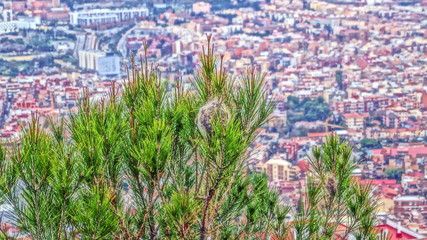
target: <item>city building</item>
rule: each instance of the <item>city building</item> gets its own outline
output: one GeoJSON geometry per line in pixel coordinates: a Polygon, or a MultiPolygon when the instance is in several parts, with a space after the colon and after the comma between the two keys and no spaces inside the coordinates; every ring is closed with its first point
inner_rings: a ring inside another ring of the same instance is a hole
{"type": "Polygon", "coordinates": [[[70,24],[74,25],[87,26],[100,25],[109,23],[122,22],[132,20],[136,20],[149,15],[149,10],[145,7],[137,7],[139,8],[123,9],[96,9],[76,11],[70,13],[70,24]]]}
{"type": "Polygon", "coordinates": [[[103,76],[116,75],[120,75],[121,71],[120,66],[120,57],[109,54],[107,54],[107,55],[98,59],[98,63],[97,70],[99,74],[103,76]]]}
{"type": "Polygon", "coordinates": [[[423,216],[427,216],[427,202],[425,198],[421,196],[415,195],[411,196],[399,196],[394,198],[394,215],[408,218],[413,215],[413,211],[415,210],[422,214],[423,216]]]}
{"type": "Polygon", "coordinates": [[[354,113],[350,113],[348,114],[344,114],[343,116],[348,129],[356,130],[360,130],[364,129],[364,126],[366,115],[354,113]]]}
{"type": "Polygon", "coordinates": [[[102,51],[97,51],[91,50],[93,51],[79,51],[79,67],[84,69],[93,70],[97,71],[100,75],[120,75],[120,57],[114,55],[110,53],[100,52],[102,51]]]}
{"type": "Polygon", "coordinates": [[[270,181],[288,181],[295,180],[299,179],[300,170],[298,166],[294,166],[283,158],[286,157],[279,154],[277,155],[276,155],[265,163],[260,163],[255,166],[256,171],[266,173],[270,181]]]}
{"type": "Polygon", "coordinates": [[[202,13],[209,13],[212,6],[210,3],[204,2],[197,2],[193,4],[192,7],[193,12],[197,14],[202,13]]]}
{"type": "Polygon", "coordinates": [[[20,16],[14,19],[13,14],[11,9],[3,9],[1,15],[2,19],[0,22],[0,34],[3,34],[17,32],[20,30],[25,29],[36,29],[41,23],[41,19],[38,17],[36,17],[20,16]]]}
{"type": "Polygon", "coordinates": [[[106,56],[106,53],[104,52],[92,50],[88,51],[79,51],[78,56],[79,63],[79,67],[82,68],[92,70],[97,70],[99,65],[98,64],[99,59],[106,56]]]}

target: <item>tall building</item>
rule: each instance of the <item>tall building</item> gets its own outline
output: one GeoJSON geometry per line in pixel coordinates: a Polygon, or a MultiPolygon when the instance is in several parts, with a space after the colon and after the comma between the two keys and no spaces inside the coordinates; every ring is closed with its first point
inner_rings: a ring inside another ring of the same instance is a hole
{"type": "Polygon", "coordinates": [[[84,69],[93,70],[97,71],[100,75],[120,75],[120,58],[109,53],[99,51],[95,51],[91,50],[89,51],[79,51],[79,67],[84,69]]]}
{"type": "Polygon", "coordinates": [[[120,58],[117,56],[106,54],[108,55],[104,57],[100,57],[98,60],[98,66],[97,70],[99,74],[104,76],[109,75],[119,75],[120,73],[120,58]]]}
{"type": "Polygon", "coordinates": [[[425,197],[420,196],[416,195],[417,196],[399,196],[394,198],[394,214],[398,216],[410,217],[413,213],[414,211],[418,211],[420,213],[424,216],[426,216],[427,214],[427,202],[425,198],[425,197]]]}
{"type": "Polygon", "coordinates": [[[293,166],[289,161],[285,160],[285,154],[277,154],[271,158],[271,159],[264,163],[260,163],[255,166],[256,171],[259,172],[266,173],[268,177],[271,181],[288,181],[297,180],[299,177],[300,170],[298,166],[293,166]]]}
{"type": "Polygon", "coordinates": [[[4,9],[2,14],[3,18],[3,22],[11,22],[13,17],[12,12],[12,10],[10,9],[4,9]]]}
{"type": "Polygon", "coordinates": [[[79,51],[79,67],[82,68],[92,70],[97,70],[98,62],[99,58],[107,56],[105,52],[89,50],[87,51],[79,51]]]}

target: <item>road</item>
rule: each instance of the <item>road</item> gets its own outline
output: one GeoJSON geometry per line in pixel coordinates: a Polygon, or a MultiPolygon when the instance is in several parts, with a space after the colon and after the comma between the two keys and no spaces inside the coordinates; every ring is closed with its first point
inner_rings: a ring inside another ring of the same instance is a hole
{"type": "Polygon", "coordinates": [[[139,27],[139,25],[135,25],[135,26],[131,28],[123,34],[118,42],[117,47],[116,49],[121,53],[123,57],[125,57],[127,56],[126,51],[127,53],[126,44],[126,38],[128,34],[129,34],[135,29],[139,27]]]}

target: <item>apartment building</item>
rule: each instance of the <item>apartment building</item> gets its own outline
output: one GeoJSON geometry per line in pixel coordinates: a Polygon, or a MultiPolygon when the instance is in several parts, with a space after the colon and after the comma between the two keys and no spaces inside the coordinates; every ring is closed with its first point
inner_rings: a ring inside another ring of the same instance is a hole
{"type": "Polygon", "coordinates": [[[266,173],[268,177],[271,181],[290,181],[299,179],[300,170],[298,166],[293,166],[289,161],[285,160],[285,155],[281,154],[277,154],[271,158],[271,159],[264,163],[260,163],[255,166],[256,171],[266,173]]]}
{"type": "Polygon", "coordinates": [[[348,129],[355,130],[360,130],[364,129],[365,119],[367,117],[366,114],[348,113],[350,114],[343,114],[344,119],[348,128],[348,129]]]}
{"type": "Polygon", "coordinates": [[[116,56],[112,54],[99,51],[79,51],[79,67],[82,68],[96,71],[101,75],[105,76],[106,75],[120,75],[120,57],[116,56]]]}
{"type": "Polygon", "coordinates": [[[394,214],[398,216],[406,216],[408,217],[413,214],[413,210],[414,211],[420,212],[423,216],[427,216],[427,202],[425,198],[426,197],[418,196],[399,196],[394,198],[394,214]]]}
{"type": "Polygon", "coordinates": [[[137,19],[148,16],[149,12],[148,8],[144,7],[137,7],[139,8],[125,9],[98,9],[86,10],[78,11],[70,13],[70,24],[75,25],[85,26],[89,26],[98,24],[102,24],[119,22],[123,22],[128,20],[137,19]]]}

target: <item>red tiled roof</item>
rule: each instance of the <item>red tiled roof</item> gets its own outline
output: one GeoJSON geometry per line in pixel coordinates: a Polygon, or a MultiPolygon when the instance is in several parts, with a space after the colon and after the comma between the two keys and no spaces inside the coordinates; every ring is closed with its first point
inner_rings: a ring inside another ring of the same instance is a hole
{"type": "Polygon", "coordinates": [[[400,235],[398,234],[397,229],[388,225],[378,225],[377,228],[382,229],[380,230],[386,231],[389,233],[390,239],[388,240],[404,240],[417,239],[416,237],[411,235],[404,232],[401,232],[400,235]]]}
{"type": "Polygon", "coordinates": [[[376,185],[382,185],[395,184],[397,183],[396,179],[368,179],[366,180],[362,180],[361,183],[364,184],[371,183],[369,184],[376,185]]]}
{"type": "Polygon", "coordinates": [[[308,133],[307,136],[310,137],[322,137],[333,134],[331,132],[325,133],[326,132],[322,132],[320,133],[308,133]]]}
{"type": "Polygon", "coordinates": [[[372,149],[371,152],[376,155],[381,154],[383,154],[382,151],[386,150],[386,155],[390,154],[392,156],[397,155],[398,152],[406,152],[412,157],[416,157],[416,155],[421,154],[427,154],[427,147],[423,146],[421,147],[417,147],[399,148],[390,148],[376,149],[372,149]]]}
{"type": "Polygon", "coordinates": [[[365,118],[366,116],[366,114],[350,113],[346,114],[343,114],[343,117],[346,118],[365,118]]]}

